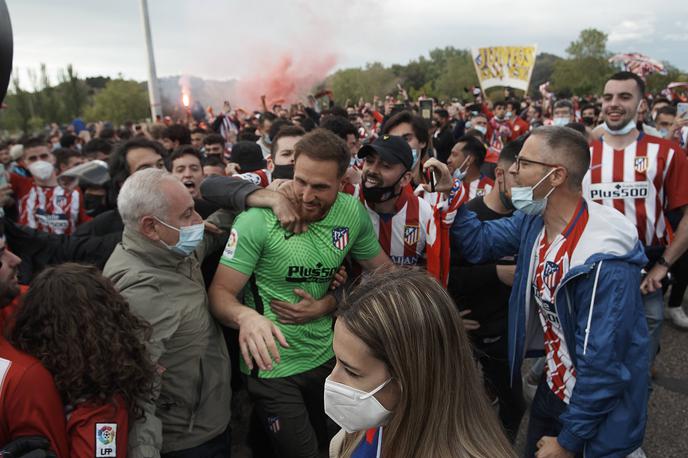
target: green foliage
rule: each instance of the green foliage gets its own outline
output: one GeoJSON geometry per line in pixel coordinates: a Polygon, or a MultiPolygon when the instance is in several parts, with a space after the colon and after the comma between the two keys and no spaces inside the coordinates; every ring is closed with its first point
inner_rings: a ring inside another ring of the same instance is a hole
{"type": "Polygon", "coordinates": [[[329,84],[332,88],[337,102],[342,104],[348,99],[354,101],[361,97],[369,100],[375,95],[382,97],[389,95],[397,95],[396,83],[400,83],[413,100],[422,95],[437,97],[445,100],[454,97],[463,97],[467,95],[464,89],[479,83],[473,67],[470,51],[447,47],[442,49],[438,48],[430,51],[429,58],[422,56],[406,65],[395,64],[390,67],[385,67],[379,63],[368,64],[364,69],[358,68],[340,70],[329,78],[329,84]]]}
{"type": "Polygon", "coordinates": [[[555,66],[559,61],[564,60],[560,57],[552,54],[545,53],[541,53],[537,56],[531,77],[529,92],[531,96],[539,95],[539,86],[547,81],[551,81],[555,66]]]}
{"type": "Polygon", "coordinates": [[[86,119],[90,121],[105,120],[109,120],[114,123],[120,124],[128,120],[137,121],[146,118],[149,114],[149,108],[147,91],[145,85],[136,81],[119,79],[114,79],[107,82],[104,88],[93,97],[93,105],[87,109],[85,115],[86,119]]]}
{"type": "Polygon", "coordinates": [[[608,77],[617,70],[607,61],[610,54],[606,48],[607,34],[594,29],[586,29],[581,31],[578,40],[572,42],[566,50],[570,57],[556,61],[553,66],[553,71],[551,76],[552,88],[555,92],[582,96],[590,94],[600,93],[608,77]]]}

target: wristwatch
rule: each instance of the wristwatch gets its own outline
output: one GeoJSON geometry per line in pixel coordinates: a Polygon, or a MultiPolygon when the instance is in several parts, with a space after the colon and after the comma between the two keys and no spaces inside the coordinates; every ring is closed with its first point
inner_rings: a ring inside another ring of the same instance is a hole
{"type": "Polygon", "coordinates": [[[669,264],[663,256],[661,256],[657,259],[656,263],[667,268],[668,270],[671,266],[671,264],[669,264]]]}

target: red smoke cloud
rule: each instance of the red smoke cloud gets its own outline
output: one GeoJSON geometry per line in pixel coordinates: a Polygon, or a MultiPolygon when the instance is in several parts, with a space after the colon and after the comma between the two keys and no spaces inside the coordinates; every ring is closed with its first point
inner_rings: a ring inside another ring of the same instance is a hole
{"type": "Polygon", "coordinates": [[[276,56],[270,56],[271,60],[264,60],[257,70],[250,75],[244,75],[237,82],[232,99],[234,107],[256,108],[260,106],[260,97],[265,94],[268,102],[282,100],[284,104],[289,104],[301,101],[311,92],[314,86],[322,82],[335,67],[337,60],[335,53],[324,53],[320,55],[308,53],[297,57],[293,52],[288,51],[276,56]]]}

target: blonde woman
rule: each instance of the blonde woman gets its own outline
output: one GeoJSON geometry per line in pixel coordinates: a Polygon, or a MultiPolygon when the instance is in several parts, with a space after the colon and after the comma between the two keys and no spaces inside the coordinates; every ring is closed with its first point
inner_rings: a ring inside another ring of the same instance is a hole
{"type": "Polygon", "coordinates": [[[455,306],[445,290],[425,273],[411,270],[396,270],[376,273],[356,288],[343,300],[335,326],[333,345],[337,363],[325,384],[325,411],[342,429],[332,441],[329,455],[334,458],[365,457],[399,458],[472,457],[497,458],[515,456],[485,396],[460,317],[455,306]]]}

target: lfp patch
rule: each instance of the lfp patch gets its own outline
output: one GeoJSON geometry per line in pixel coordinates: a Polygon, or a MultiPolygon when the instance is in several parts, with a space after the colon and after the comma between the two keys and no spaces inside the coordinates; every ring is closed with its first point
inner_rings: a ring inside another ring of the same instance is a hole
{"type": "Polygon", "coordinates": [[[223,257],[227,260],[233,260],[237,247],[239,234],[235,228],[233,228],[230,233],[227,243],[223,252],[223,257]]]}
{"type": "Polygon", "coordinates": [[[349,227],[337,227],[332,229],[332,241],[334,246],[341,251],[345,249],[348,244],[349,227]]]}
{"type": "Polygon", "coordinates": [[[95,457],[98,458],[105,457],[109,458],[117,456],[117,445],[116,441],[117,431],[117,423],[96,423],[95,432],[95,457]]]}

